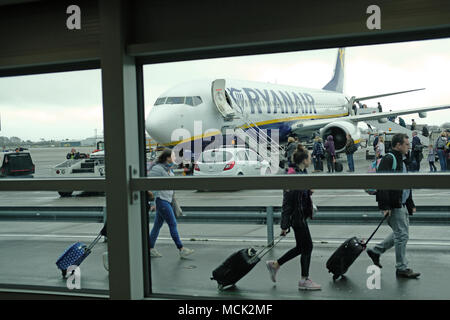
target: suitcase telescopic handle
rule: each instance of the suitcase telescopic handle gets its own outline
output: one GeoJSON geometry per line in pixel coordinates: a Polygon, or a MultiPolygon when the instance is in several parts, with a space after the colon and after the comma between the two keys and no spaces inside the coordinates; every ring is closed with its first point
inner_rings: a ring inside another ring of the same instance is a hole
{"type": "Polygon", "coordinates": [[[94,240],[88,247],[86,250],[87,251],[93,250],[92,249],[98,242],[102,236],[102,232],[100,232],[94,240]]]}
{"type": "Polygon", "coordinates": [[[372,238],[378,230],[387,217],[387,215],[385,215],[378,225],[377,227],[366,242],[365,242],[363,246],[364,246],[365,249],[367,247],[367,245],[372,238]]]}
{"type": "Polygon", "coordinates": [[[273,244],[269,245],[264,248],[258,253],[256,254],[255,258],[259,258],[261,259],[263,257],[275,247],[275,246],[285,237],[280,235],[280,236],[277,237],[275,242],[273,244]]]}

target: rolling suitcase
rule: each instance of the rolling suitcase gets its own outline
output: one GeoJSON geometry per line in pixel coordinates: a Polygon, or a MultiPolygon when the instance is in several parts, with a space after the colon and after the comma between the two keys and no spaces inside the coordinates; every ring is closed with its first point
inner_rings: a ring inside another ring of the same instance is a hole
{"type": "Polygon", "coordinates": [[[106,228],[103,228],[92,243],[88,246],[81,242],[75,243],[68,247],[64,252],[58,259],[56,262],[57,267],[61,270],[63,278],[65,278],[67,274],[67,270],[70,266],[74,265],[75,266],[79,266],[91,252],[93,248],[101,238],[106,228]]]}
{"type": "Polygon", "coordinates": [[[272,245],[267,246],[258,253],[256,249],[252,248],[248,248],[242,249],[234,253],[230,256],[218,267],[212,272],[211,280],[216,280],[218,284],[218,289],[221,290],[228,286],[232,286],[241,279],[254,268],[264,255],[266,255],[275,245],[279,243],[283,236],[280,236],[278,240],[272,245]]]}
{"type": "Polygon", "coordinates": [[[347,272],[349,268],[362,252],[366,249],[367,245],[379,228],[386,218],[387,217],[383,217],[383,218],[367,241],[364,241],[356,237],[349,238],[339,247],[327,261],[326,266],[329,272],[333,274],[333,281],[343,276],[347,272]]]}
{"type": "Polygon", "coordinates": [[[342,163],[338,162],[335,162],[335,171],[337,172],[341,172],[343,171],[343,167],[342,163]]]}

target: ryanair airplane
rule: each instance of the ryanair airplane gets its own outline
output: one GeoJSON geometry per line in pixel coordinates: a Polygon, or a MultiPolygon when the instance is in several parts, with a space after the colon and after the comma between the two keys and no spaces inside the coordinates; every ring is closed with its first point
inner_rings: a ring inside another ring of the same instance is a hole
{"type": "Polygon", "coordinates": [[[447,109],[449,105],[418,108],[392,112],[380,112],[368,114],[355,115],[352,110],[353,103],[360,101],[420,90],[420,89],[389,93],[365,97],[349,97],[343,94],[345,49],[339,47],[333,78],[321,89],[314,89],[240,80],[224,79],[194,81],[178,85],[163,93],[156,101],[146,118],[146,129],[149,135],[161,145],[170,147],[182,144],[191,150],[197,145],[203,149],[218,137],[223,137],[228,129],[256,130],[265,129],[270,130],[277,129],[280,143],[286,142],[289,135],[310,136],[318,130],[324,142],[329,135],[333,136],[337,152],[343,152],[346,141],[346,134],[350,134],[357,144],[361,138],[361,132],[357,125],[360,122],[377,120],[381,123],[388,122],[387,117],[416,113],[423,119],[428,111],[447,109]]]}

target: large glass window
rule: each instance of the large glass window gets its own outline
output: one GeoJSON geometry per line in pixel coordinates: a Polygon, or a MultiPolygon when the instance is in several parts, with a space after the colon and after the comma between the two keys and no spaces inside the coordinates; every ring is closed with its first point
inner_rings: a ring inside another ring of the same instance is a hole
{"type": "MultiPolygon", "coordinates": [[[[1,179],[62,179],[105,178],[103,130],[103,114],[100,70],[81,71],[0,78],[1,146],[1,179]]],[[[103,254],[107,252],[107,237],[100,236],[90,255],[81,263],[73,275],[69,271],[64,279],[63,274],[70,266],[66,262],[71,262],[76,255],[82,253],[92,243],[103,228],[106,216],[104,191],[87,188],[83,189],[62,187],[57,191],[8,191],[0,193],[0,270],[0,285],[11,285],[32,286],[37,289],[50,287],[67,292],[104,291],[109,289],[108,273],[103,264],[103,254]],[[70,257],[66,254],[57,267],[57,261],[71,245],[70,257]]]]}
{"type": "MultiPolygon", "coordinates": [[[[148,65],[144,66],[144,87],[146,106],[146,130],[158,146],[152,149],[154,160],[166,147],[173,150],[175,166],[170,166],[167,156],[161,176],[171,175],[205,177],[284,175],[300,171],[294,155],[298,149],[308,150],[310,158],[306,169],[309,175],[328,176],[340,174],[343,178],[356,174],[376,174],[377,160],[394,150],[393,140],[397,133],[406,133],[410,147],[404,158],[406,172],[432,173],[432,162],[438,170],[445,170],[448,151],[441,165],[435,146],[439,136],[448,139],[446,119],[450,116],[450,109],[425,110],[430,107],[449,104],[450,96],[442,87],[450,67],[450,57],[443,48],[450,47],[450,39],[406,43],[321,50],[148,65]],[[152,109],[151,104],[167,92],[188,97],[202,97],[202,104],[191,109],[191,99],[185,98],[186,106],[169,109],[152,109]],[[426,65],[433,65],[435,55],[440,57],[439,67],[430,72],[426,65]],[[412,114],[399,114],[407,109],[417,109],[412,114]],[[165,74],[165,78],[157,79],[151,74],[165,74]],[[341,74],[332,80],[333,69],[341,74]],[[397,92],[415,90],[407,93],[397,92]]],[[[177,218],[177,233],[170,227],[162,227],[162,214],[168,207],[159,201],[150,215],[150,243],[152,247],[152,290],[156,293],[181,293],[189,295],[285,298],[299,298],[292,279],[300,279],[298,259],[283,266],[274,287],[264,263],[260,263],[232,289],[217,292],[217,283],[209,279],[213,271],[228,257],[239,250],[253,248],[260,251],[279,234],[284,190],[253,190],[215,191],[203,182],[194,190],[175,190],[176,201],[183,211],[177,218]],[[185,247],[196,250],[187,256],[177,252],[178,238],[185,247]]],[[[361,298],[397,297],[398,289],[387,280],[381,280],[386,292],[367,290],[367,268],[374,263],[364,254],[348,274],[353,283],[333,283],[325,267],[327,260],[340,244],[353,235],[366,240],[381,220],[376,197],[369,188],[364,190],[313,190],[312,202],[318,208],[309,224],[314,247],[310,269],[310,276],[323,287],[319,297],[355,298],[349,291],[363,292],[361,298]]],[[[441,210],[450,204],[447,190],[412,189],[415,212],[410,217],[409,252],[414,258],[414,268],[437,274],[445,274],[444,264],[428,265],[429,249],[438,251],[445,245],[447,237],[442,221],[450,217],[441,210]]],[[[278,259],[296,244],[292,232],[264,257],[264,261],[278,259]]],[[[372,241],[373,245],[379,243],[393,231],[385,223],[372,241]]],[[[394,270],[396,262],[394,250],[390,250],[382,259],[394,270]]],[[[160,192],[161,198],[172,199],[170,193],[160,192]]],[[[408,300],[420,296],[410,292],[408,300]]],[[[175,217],[178,210],[172,206],[175,217]]],[[[432,296],[423,293],[422,298],[432,296]]]]}

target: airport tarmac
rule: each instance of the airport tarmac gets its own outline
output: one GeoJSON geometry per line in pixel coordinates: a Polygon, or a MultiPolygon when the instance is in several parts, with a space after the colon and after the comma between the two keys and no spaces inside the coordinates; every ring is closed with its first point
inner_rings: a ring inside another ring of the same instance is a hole
{"type": "MultiPolygon", "coordinates": [[[[222,192],[199,192],[195,190],[180,190],[176,192],[182,206],[280,206],[282,199],[282,190],[249,190],[222,192]]],[[[81,191],[75,192],[72,197],[62,198],[56,192],[35,191],[31,192],[0,192],[0,206],[11,206],[15,205],[28,206],[105,206],[105,197],[99,196],[89,196],[81,191]]],[[[313,196],[316,205],[349,206],[355,206],[355,202],[365,206],[376,206],[375,197],[367,194],[362,190],[316,190],[313,196]]],[[[67,154],[71,148],[30,148],[30,152],[36,167],[35,178],[51,178],[51,169],[56,165],[64,161],[67,154]]],[[[414,190],[414,199],[417,206],[424,206],[450,206],[450,190],[420,189],[422,190],[414,190]]],[[[355,165],[356,173],[366,173],[371,161],[365,160],[365,148],[355,153],[355,165]]],[[[93,151],[96,147],[78,147],[77,151],[88,153],[93,151]]],[[[344,174],[351,174],[346,172],[348,168],[342,155],[340,160],[344,165],[344,174]]],[[[428,166],[423,160],[421,172],[427,173],[428,166]]]]}
{"type": "MultiPolygon", "coordinates": [[[[375,226],[361,225],[309,225],[314,243],[310,272],[311,279],[322,285],[322,290],[315,292],[302,292],[297,290],[297,283],[300,277],[299,257],[285,264],[277,275],[277,284],[271,282],[264,262],[279,257],[295,245],[292,233],[282,241],[245,277],[235,287],[225,291],[218,291],[216,282],[211,280],[212,271],[232,253],[243,248],[254,247],[260,251],[267,242],[266,227],[262,225],[222,224],[179,224],[179,231],[184,245],[196,251],[187,259],[180,259],[166,224],[162,228],[156,246],[164,257],[151,259],[152,290],[154,294],[181,295],[219,299],[294,299],[302,300],[319,299],[415,300],[419,299],[450,300],[450,278],[446,275],[450,261],[450,232],[447,226],[411,226],[407,255],[411,267],[422,274],[419,279],[396,279],[395,274],[395,253],[393,248],[381,257],[382,268],[379,289],[368,289],[367,282],[372,273],[368,273],[367,268],[373,264],[364,251],[349,270],[345,278],[334,282],[325,267],[326,261],[340,244],[347,238],[354,235],[367,238],[375,226]]],[[[71,293],[55,264],[56,258],[72,243],[78,241],[90,243],[103,225],[95,223],[67,223],[3,222],[0,226],[0,271],[0,287],[32,286],[37,289],[50,289],[71,293]]],[[[81,266],[81,289],[91,293],[107,293],[109,287],[108,272],[103,268],[102,255],[107,249],[107,243],[100,242],[81,266]]],[[[377,243],[389,233],[391,228],[384,224],[374,238],[372,244],[377,243]]]]}

